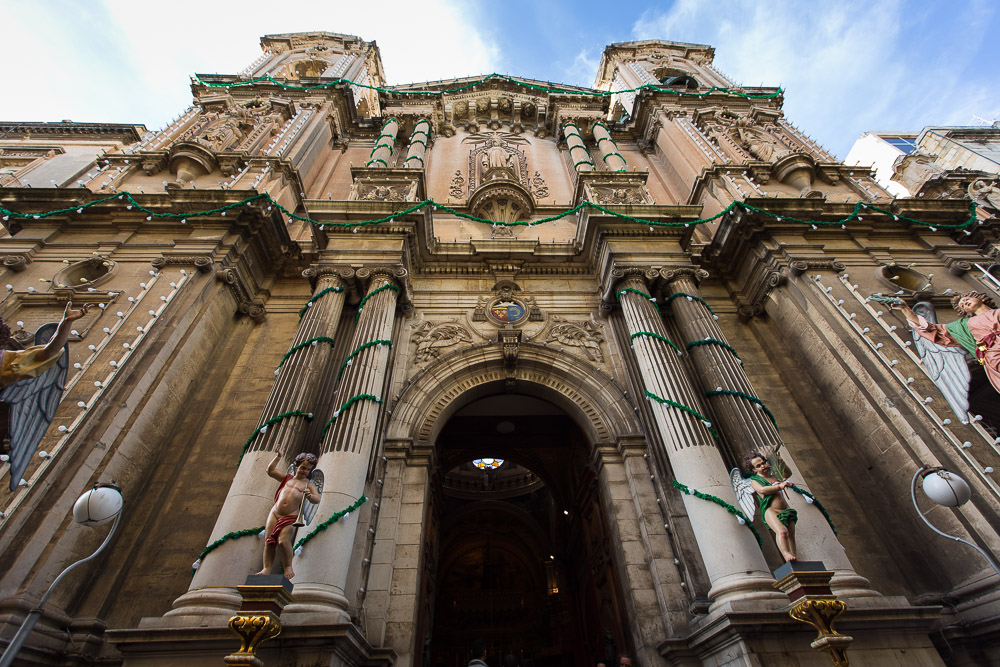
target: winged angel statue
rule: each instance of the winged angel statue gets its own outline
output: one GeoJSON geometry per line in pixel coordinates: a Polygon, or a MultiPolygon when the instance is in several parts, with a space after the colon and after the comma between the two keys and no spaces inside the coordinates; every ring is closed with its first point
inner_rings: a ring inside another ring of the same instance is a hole
{"type": "Polygon", "coordinates": [[[279,446],[267,468],[268,475],[280,482],[264,528],[265,544],[262,569],[258,574],[270,574],[276,553],[280,553],[284,575],[288,579],[294,578],[292,545],[297,528],[309,524],[315,516],[324,484],[324,474],[316,468],[317,456],[310,453],[299,453],[284,474],[276,469],[284,454],[279,446]]]}
{"type": "Polygon", "coordinates": [[[744,462],[746,467],[750,472],[746,474],[738,468],[733,468],[730,473],[731,484],[740,506],[746,516],[752,520],[755,516],[758,499],[763,518],[769,529],[774,533],[776,543],[783,557],[789,562],[797,560],[797,552],[795,540],[795,527],[797,520],[797,511],[789,507],[785,489],[793,485],[786,479],[791,475],[775,450],[761,451],[750,451],[746,456],[744,462]]]}
{"type": "Polygon", "coordinates": [[[9,454],[3,454],[10,466],[10,491],[16,490],[37,447],[54,416],[63,393],[68,367],[68,349],[69,323],[84,316],[92,304],[85,304],[80,310],[74,310],[68,302],[62,320],[58,323],[52,322],[39,327],[34,336],[35,345],[23,350],[9,350],[5,347],[11,336],[10,327],[0,320],[0,401],[8,406],[7,436],[9,440],[9,454]]]}
{"type": "MultiPolygon", "coordinates": [[[[969,423],[969,387],[971,376],[965,359],[967,351],[961,347],[939,345],[911,329],[911,334],[922,364],[931,379],[943,394],[949,405],[963,423],[969,423]]],[[[922,317],[929,323],[938,324],[934,306],[928,302],[919,302],[913,305],[913,312],[922,317]]]]}

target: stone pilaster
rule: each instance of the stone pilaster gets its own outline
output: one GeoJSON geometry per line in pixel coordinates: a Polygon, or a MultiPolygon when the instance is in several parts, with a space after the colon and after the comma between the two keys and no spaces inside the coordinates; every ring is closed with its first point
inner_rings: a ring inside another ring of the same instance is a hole
{"type": "MultiPolygon", "coordinates": [[[[391,341],[400,281],[406,272],[402,268],[362,269],[357,272],[359,280],[369,280],[366,293],[359,305],[358,322],[347,358],[339,370],[340,377],[333,403],[334,408],[326,423],[318,466],[324,473],[326,481],[318,511],[309,529],[313,529],[333,514],[350,506],[363,495],[376,432],[378,418],[383,406],[382,390],[390,355],[391,341]]],[[[339,520],[317,536],[296,556],[295,601],[288,607],[287,612],[320,612],[334,615],[347,622],[349,602],[345,595],[357,524],[355,519],[339,520]]]]}
{"type": "MultiPolygon", "coordinates": [[[[751,532],[741,525],[723,508],[709,501],[684,494],[684,501],[712,587],[708,594],[715,604],[747,598],[778,598],[770,587],[773,583],[762,554],[751,532]]],[[[632,275],[624,278],[615,289],[646,392],[705,415],[703,401],[688,378],[677,352],[668,340],[667,333],[643,275],[632,275]]],[[[733,499],[727,471],[709,425],[683,408],[662,404],[653,407],[654,419],[676,479],[691,488],[726,500],[733,499]]]]}
{"type": "MultiPolygon", "coordinates": [[[[782,447],[782,441],[777,427],[765,411],[763,404],[748,400],[747,396],[757,397],[740,360],[729,345],[714,315],[699,293],[698,280],[708,274],[692,269],[661,269],[660,276],[666,283],[665,297],[669,302],[676,326],[683,339],[677,344],[691,356],[692,364],[715,417],[716,425],[737,450],[735,454],[739,464],[745,452],[763,445],[773,449],[782,447]]],[[[790,504],[798,510],[800,519],[796,526],[796,542],[800,560],[820,560],[835,573],[832,585],[840,596],[869,596],[877,594],[870,589],[870,582],[856,573],[837,537],[818,509],[809,505],[801,495],[790,491],[787,495],[790,504]]],[[[782,460],[790,467],[795,485],[807,491],[808,485],[799,473],[787,449],[781,448],[782,460]]]]}
{"type": "MultiPolygon", "coordinates": [[[[302,443],[309,421],[307,416],[317,409],[321,379],[331,372],[333,342],[344,305],[344,280],[354,273],[349,269],[308,269],[303,275],[316,279],[316,287],[303,312],[288,354],[276,373],[275,381],[262,413],[257,433],[246,447],[224,504],[210,538],[210,543],[231,532],[244,530],[264,523],[274,499],[275,482],[267,476],[266,468],[279,446],[285,450],[284,468],[302,449],[302,443]],[[296,410],[303,415],[291,415],[296,410]]],[[[226,541],[206,557],[197,570],[187,593],[176,600],[170,615],[229,613],[234,602],[238,606],[240,599],[234,587],[243,583],[246,576],[260,569],[262,540],[247,538],[226,541]]]]}
{"type": "Polygon", "coordinates": [[[371,168],[389,168],[391,158],[394,153],[397,134],[399,129],[399,122],[394,118],[389,118],[383,125],[377,138],[369,159],[364,166],[371,168]]]}
{"type": "Polygon", "coordinates": [[[565,136],[571,159],[577,172],[594,171],[594,165],[589,153],[587,150],[577,125],[571,122],[567,122],[563,126],[564,137],[565,136]]]}
{"type": "Polygon", "coordinates": [[[425,167],[424,158],[429,143],[431,125],[428,119],[421,119],[415,123],[414,129],[409,138],[409,142],[407,156],[403,164],[404,168],[422,169],[425,167]]]}
{"type": "Polygon", "coordinates": [[[613,140],[607,127],[602,122],[598,121],[593,124],[592,129],[595,140],[595,144],[601,154],[602,160],[609,171],[627,171],[627,164],[624,158],[618,150],[617,144],[613,140]]]}

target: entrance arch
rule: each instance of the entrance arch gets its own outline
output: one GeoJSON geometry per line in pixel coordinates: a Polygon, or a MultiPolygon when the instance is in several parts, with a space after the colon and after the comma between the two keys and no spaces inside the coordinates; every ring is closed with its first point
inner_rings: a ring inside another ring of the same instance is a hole
{"type": "Polygon", "coordinates": [[[513,367],[498,343],[478,345],[446,355],[419,372],[403,388],[387,429],[386,438],[431,444],[452,414],[488,391],[487,387],[499,382],[517,393],[543,397],[561,408],[578,424],[593,446],[616,445],[622,440],[641,437],[642,430],[623,390],[604,372],[578,358],[544,345],[525,343],[519,344],[513,367]]]}
{"type": "MultiPolygon", "coordinates": [[[[493,648],[504,652],[525,650],[511,638],[538,621],[520,606],[541,607],[556,621],[548,630],[534,633],[535,665],[579,664],[642,643],[632,591],[636,586],[625,565],[618,523],[623,517],[636,526],[641,515],[633,505],[612,502],[608,471],[620,486],[626,477],[623,453],[629,447],[633,456],[644,447],[640,426],[624,391],[606,374],[582,360],[543,345],[521,343],[514,362],[497,344],[478,345],[446,355],[419,372],[403,387],[386,428],[386,451],[408,460],[399,476],[412,498],[400,498],[401,505],[420,503],[420,540],[411,598],[398,587],[387,601],[387,615],[410,620],[386,631],[387,642],[398,652],[412,654],[412,665],[468,664],[467,638],[455,632],[456,618],[480,621],[467,624],[484,632],[499,622],[493,648]],[[520,482],[512,484],[502,468],[489,476],[471,467],[474,457],[501,455],[520,482]],[[515,424],[505,445],[497,421],[515,424]],[[486,481],[479,492],[468,487],[486,481]],[[420,465],[422,486],[416,485],[420,465]]],[[[394,538],[380,520],[375,547],[394,538]]]]}

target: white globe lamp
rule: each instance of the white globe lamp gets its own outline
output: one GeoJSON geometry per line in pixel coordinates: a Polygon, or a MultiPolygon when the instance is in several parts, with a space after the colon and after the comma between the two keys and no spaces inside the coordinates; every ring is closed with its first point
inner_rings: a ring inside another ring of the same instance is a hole
{"type": "Polygon", "coordinates": [[[73,507],[73,515],[76,522],[89,526],[95,526],[103,524],[113,519],[120,513],[123,506],[123,499],[120,489],[116,486],[108,484],[99,484],[80,496],[73,507]]]}
{"type": "Polygon", "coordinates": [[[969,501],[971,497],[971,490],[966,481],[957,475],[946,470],[940,470],[927,475],[923,478],[922,485],[923,489],[928,498],[940,505],[948,507],[957,507],[969,501]]]}

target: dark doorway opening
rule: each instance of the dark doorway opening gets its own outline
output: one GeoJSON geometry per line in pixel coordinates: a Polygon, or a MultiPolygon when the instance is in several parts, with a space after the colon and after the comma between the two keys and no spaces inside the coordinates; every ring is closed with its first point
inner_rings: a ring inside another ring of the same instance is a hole
{"type": "Polygon", "coordinates": [[[419,635],[425,644],[417,649],[423,666],[463,667],[469,663],[471,643],[478,638],[487,642],[489,665],[573,666],[595,663],[597,659],[628,649],[621,592],[616,573],[610,531],[585,435],[569,416],[555,405],[531,396],[501,394],[475,400],[450,418],[438,437],[438,461],[433,479],[432,504],[425,552],[419,635]]]}

